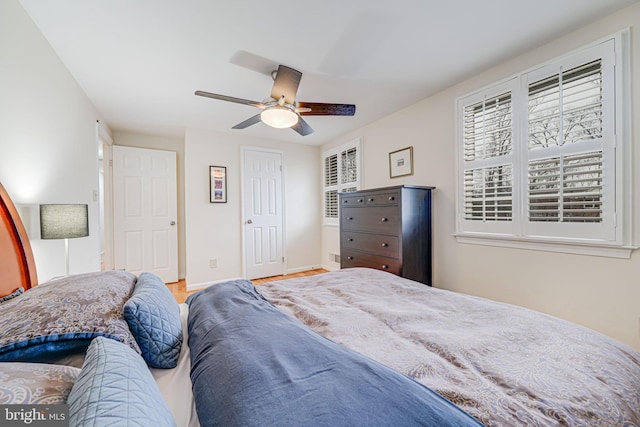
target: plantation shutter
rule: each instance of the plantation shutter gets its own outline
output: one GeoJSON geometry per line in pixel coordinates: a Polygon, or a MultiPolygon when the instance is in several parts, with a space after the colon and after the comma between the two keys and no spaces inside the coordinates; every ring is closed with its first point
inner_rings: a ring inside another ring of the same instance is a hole
{"type": "Polygon", "coordinates": [[[338,207],[338,193],[343,192],[349,192],[358,190],[360,186],[360,146],[359,139],[324,154],[324,211],[325,223],[337,225],[337,221],[339,212],[338,207]]]}
{"type": "Polygon", "coordinates": [[[530,153],[528,165],[528,221],[597,223],[602,221],[603,187],[603,145],[602,59],[597,59],[532,83],[528,87],[529,130],[528,147],[530,153]]]}
{"type": "Polygon", "coordinates": [[[531,161],[529,163],[529,176],[528,217],[529,221],[602,222],[603,191],[602,182],[602,150],[583,154],[563,156],[531,161]]]}
{"type": "Polygon", "coordinates": [[[325,187],[325,198],[324,203],[325,209],[324,216],[328,218],[338,218],[338,192],[337,188],[338,182],[338,158],[337,154],[333,154],[325,157],[324,173],[325,181],[324,185],[325,187]]]}
{"type": "Polygon", "coordinates": [[[462,191],[461,202],[463,207],[461,220],[466,231],[497,231],[498,223],[512,223],[514,211],[513,126],[513,108],[511,82],[491,93],[478,94],[463,101],[461,122],[462,128],[462,191]]]}
{"type": "Polygon", "coordinates": [[[357,149],[355,146],[341,152],[341,185],[347,185],[358,181],[357,153],[357,149]]]}
{"type": "Polygon", "coordinates": [[[527,75],[527,135],[525,193],[526,233],[542,236],[608,239],[615,234],[615,206],[614,193],[615,165],[614,136],[612,131],[613,97],[613,66],[603,49],[596,49],[589,54],[578,55],[570,60],[550,65],[527,75]]]}

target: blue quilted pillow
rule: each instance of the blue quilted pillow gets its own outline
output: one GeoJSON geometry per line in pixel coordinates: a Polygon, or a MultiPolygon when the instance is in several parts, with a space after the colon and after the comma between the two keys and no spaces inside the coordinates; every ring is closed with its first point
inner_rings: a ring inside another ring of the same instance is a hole
{"type": "Polygon", "coordinates": [[[138,279],[132,296],[125,304],[123,308],[123,314],[141,350],[141,354],[149,366],[156,368],[172,368],[176,367],[183,339],[179,305],[169,290],[160,278],[150,273],[141,273],[138,279]]]}
{"type": "Polygon", "coordinates": [[[66,402],[69,406],[69,426],[94,426],[121,425],[143,427],[176,426],[173,417],[143,359],[137,353],[127,346],[114,340],[101,337],[96,337],[88,348],[83,366],[66,402]]]}

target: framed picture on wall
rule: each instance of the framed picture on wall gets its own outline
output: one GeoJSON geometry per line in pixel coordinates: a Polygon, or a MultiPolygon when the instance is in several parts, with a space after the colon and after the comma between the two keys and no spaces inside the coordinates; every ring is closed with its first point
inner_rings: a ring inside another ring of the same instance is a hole
{"type": "Polygon", "coordinates": [[[209,166],[210,184],[210,203],[227,203],[227,192],[226,171],[226,167],[220,166],[209,166]]]}
{"type": "Polygon", "coordinates": [[[395,178],[403,176],[413,175],[413,147],[411,146],[389,153],[390,178],[395,178]]]}

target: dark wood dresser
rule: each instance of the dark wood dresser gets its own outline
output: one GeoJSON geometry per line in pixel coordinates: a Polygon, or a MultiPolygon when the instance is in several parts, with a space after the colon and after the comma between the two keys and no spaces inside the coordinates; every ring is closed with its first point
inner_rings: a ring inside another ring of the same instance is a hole
{"type": "Polygon", "coordinates": [[[430,285],[432,276],[431,231],[431,192],[435,187],[410,186],[406,185],[350,192],[339,194],[340,216],[340,250],[341,268],[358,267],[368,267],[387,271],[400,276],[430,285]]]}

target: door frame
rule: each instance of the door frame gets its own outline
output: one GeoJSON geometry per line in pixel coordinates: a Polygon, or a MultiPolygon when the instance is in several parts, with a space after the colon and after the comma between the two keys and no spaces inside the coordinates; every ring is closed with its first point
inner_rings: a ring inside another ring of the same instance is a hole
{"type": "Polygon", "coordinates": [[[284,260],[282,264],[282,275],[286,275],[288,270],[287,265],[288,261],[286,239],[286,212],[285,191],[286,187],[285,174],[285,153],[281,150],[255,146],[240,146],[240,195],[241,219],[242,259],[242,276],[247,278],[247,251],[245,225],[247,218],[245,211],[246,207],[245,200],[245,153],[250,151],[279,154],[281,159],[281,185],[280,187],[281,195],[282,229],[282,247],[284,260]]]}
{"type": "MultiPolygon", "coordinates": [[[[101,262],[101,269],[110,270],[114,268],[113,243],[114,236],[113,231],[113,158],[112,154],[114,141],[105,128],[98,120],[96,123],[96,146],[98,162],[101,162],[102,174],[102,187],[98,195],[98,203],[103,222],[101,232],[99,236],[99,250],[101,262]]],[[[100,176],[100,169],[98,173],[100,176]]]]}

